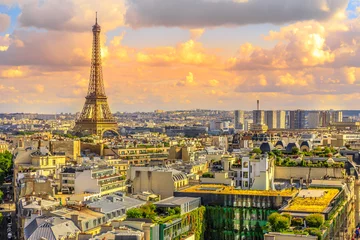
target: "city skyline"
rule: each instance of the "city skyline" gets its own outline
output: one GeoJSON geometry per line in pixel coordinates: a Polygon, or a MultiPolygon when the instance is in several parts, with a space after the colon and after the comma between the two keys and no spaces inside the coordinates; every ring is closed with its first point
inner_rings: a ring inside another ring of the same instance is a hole
{"type": "Polygon", "coordinates": [[[178,17],[181,9],[190,9],[189,0],[177,1],[156,0],[157,4],[151,4],[147,1],[106,1],[102,4],[81,0],[58,3],[54,1],[37,1],[5,0],[0,5],[0,106],[0,112],[37,112],[41,113],[80,112],[88,85],[91,54],[91,27],[97,10],[103,29],[102,55],[105,89],[113,112],[152,111],[156,109],[171,110],[206,109],[231,110],[239,109],[252,110],[256,108],[256,98],[261,100],[261,109],[320,109],[357,109],[360,70],[358,61],[360,28],[358,9],[360,5],[357,1],[340,0],[335,2],[320,1],[307,1],[300,3],[277,0],[266,3],[262,0],[237,1],[223,0],[198,0],[198,5],[185,12],[183,18],[178,17]],[[293,8],[298,14],[289,14],[293,8]],[[163,4],[161,9],[154,7],[163,4]],[[216,14],[211,16],[215,8],[216,14]]]}

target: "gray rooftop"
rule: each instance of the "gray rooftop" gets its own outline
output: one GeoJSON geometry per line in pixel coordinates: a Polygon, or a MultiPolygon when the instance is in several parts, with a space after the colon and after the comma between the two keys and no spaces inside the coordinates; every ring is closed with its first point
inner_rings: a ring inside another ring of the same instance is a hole
{"type": "Polygon", "coordinates": [[[54,240],[59,239],[59,236],[65,236],[69,233],[71,234],[75,234],[75,232],[80,231],[71,220],[58,217],[39,216],[31,219],[26,226],[24,230],[25,238],[29,240],[37,240],[42,238],[42,237],[48,240],[54,240]]]}
{"type": "Polygon", "coordinates": [[[159,201],[155,203],[154,204],[158,206],[174,207],[183,205],[184,204],[196,200],[200,198],[190,197],[171,197],[163,200],[159,201]]]}
{"type": "Polygon", "coordinates": [[[142,205],[146,203],[147,202],[136,199],[128,197],[122,196],[121,192],[120,194],[114,194],[101,197],[100,199],[86,202],[84,203],[90,208],[99,208],[101,213],[109,213],[117,210],[134,208],[142,205]]]}

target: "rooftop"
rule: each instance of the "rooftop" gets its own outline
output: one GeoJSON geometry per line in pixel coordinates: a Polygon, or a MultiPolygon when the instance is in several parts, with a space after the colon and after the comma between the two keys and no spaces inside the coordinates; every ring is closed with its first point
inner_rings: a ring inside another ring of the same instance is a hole
{"type": "Polygon", "coordinates": [[[249,195],[270,196],[275,196],[292,197],[299,191],[297,190],[287,189],[278,191],[276,190],[248,190],[236,189],[232,187],[216,184],[200,184],[202,185],[197,185],[189,187],[179,191],[180,192],[188,192],[201,193],[220,194],[224,194],[245,195],[249,195]]]}
{"type": "Polygon", "coordinates": [[[199,199],[200,198],[188,197],[172,197],[159,201],[155,203],[154,204],[154,205],[159,206],[173,207],[180,206],[183,204],[199,199]]]}
{"type": "Polygon", "coordinates": [[[337,195],[340,191],[337,189],[305,189],[300,191],[298,195],[289,203],[289,205],[284,208],[284,211],[309,212],[314,213],[322,213],[327,209],[331,202],[337,195]]]}
{"type": "Polygon", "coordinates": [[[107,213],[112,212],[119,209],[123,209],[128,210],[126,209],[137,207],[141,205],[145,204],[145,202],[140,200],[128,197],[116,195],[109,195],[101,198],[95,201],[89,202],[87,202],[87,206],[90,208],[100,208],[102,213],[107,213]]]}

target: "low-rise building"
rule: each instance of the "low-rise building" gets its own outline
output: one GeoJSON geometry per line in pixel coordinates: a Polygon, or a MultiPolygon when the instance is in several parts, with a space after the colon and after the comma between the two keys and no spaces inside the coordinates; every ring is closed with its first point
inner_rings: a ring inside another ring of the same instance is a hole
{"type": "Polygon", "coordinates": [[[6,153],[4,152],[8,151],[8,146],[7,142],[0,140],[0,153],[6,153]]]}
{"type": "Polygon", "coordinates": [[[130,167],[127,176],[131,183],[131,188],[130,192],[134,194],[139,193],[145,192],[149,192],[160,195],[161,199],[166,198],[173,196],[173,192],[177,190],[187,186],[189,182],[188,178],[185,173],[173,169],[150,167],[130,167]]]}
{"type": "Polygon", "coordinates": [[[104,167],[91,168],[89,167],[65,168],[60,175],[60,189],[65,193],[73,193],[77,194],[88,193],[99,193],[100,195],[104,195],[126,190],[125,178],[117,173],[115,167],[102,166],[104,167]]]}
{"type": "Polygon", "coordinates": [[[41,216],[37,216],[27,220],[26,225],[24,229],[24,240],[37,240],[41,239],[52,240],[76,240],[80,230],[73,221],[69,219],[61,218],[62,217],[48,216],[45,215],[41,216]]]}

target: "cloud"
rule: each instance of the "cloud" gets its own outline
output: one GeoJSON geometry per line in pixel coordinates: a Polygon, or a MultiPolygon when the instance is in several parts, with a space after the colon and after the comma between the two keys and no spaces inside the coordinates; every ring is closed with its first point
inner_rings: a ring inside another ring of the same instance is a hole
{"type": "Polygon", "coordinates": [[[38,93],[43,93],[45,89],[44,85],[38,84],[37,83],[34,87],[34,90],[38,93]]]}
{"type": "Polygon", "coordinates": [[[11,44],[5,50],[7,51],[0,51],[0,65],[9,65],[18,66],[29,65],[36,66],[34,65],[49,66],[65,66],[72,67],[90,65],[92,37],[92,33],[79,33],[75,34],[63,32],[57,32],[53,31],[49,32],[38,32],[32,31],[16,30],[13,34],[9,36],[7,41],[11,44]]]}
{"type": "Polygon", "coordinates": [[[19,4],[21,11],[18,20],[22,27],[32,27],[56,31],[79,32],[89,31],[91,29],[91,25],[95,23],[95,12],[98,11],[99,23],[102,26],[103,30],[110,30],[122,25],[124,21],[123,17],[125,10],[124,1],[110,0],[102,0],[101,2],[94,0],[72,0],[52,1],[32,0],[30,1],[20,1],[19,4]]]}
{"type": "Polygon", "coordinates": [[[4,78],[14,78],[23,77],[25,75],[25,71],[20,67],[14,67],[1,71],[1,76],[4,78]]]}
{"type": "Polygon", "coordinates": [[[161,47],[149,49],[146,49],[137,53],[137,62],[153,65],[168,65],[174,63],[188,64],[199,65],[208,65],[214,63],[216,60],[216,56],[209,53],[204,48],[201,43],[193,40],[186,41],[188,42],[178,44],[176,47],[161,47]]]}
{"type": "Polygon", "coordinates": [[[345,10],[349,0],[338,0],[334,1],[320,0],[304,0],[300,1],[278,0],[262,0],[240,1],[212,0],[130,0],[129,7],[125,15],[126,23],[133,27],[150,27],[155,26],[178,27],[197,28],[236,25],[259,24],[268,23],[281,24],[298,21],[311,20],[326,20],[331,18],[340,12],[345,10]]]}
{"type": "Polygon", "coordinates": [[[191,39],[196,40],[202,36],[205,31],[205,29],[203,28],[199,28],[195,29],[190,29],[191,39]]]}
{"type": "Polygon", "coordinates": [[[0,12],[0,33],[3,32],[5,32],[8,28],[10,25],[10,17],[6,14],[1,14],[0,12]]]}
{"type": "Polygon", "coordinates": [[[192,72],[189,72],[187,76],[186,75],[185,79],[183,79],[177,82],[176,85],[179,86],[188,86],[195,85],[197,84],[195,80],[194,76],[192,72]]]}

